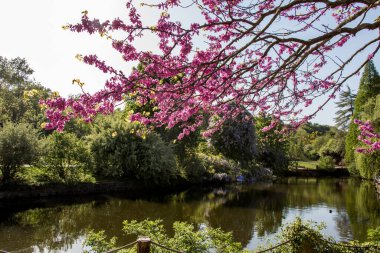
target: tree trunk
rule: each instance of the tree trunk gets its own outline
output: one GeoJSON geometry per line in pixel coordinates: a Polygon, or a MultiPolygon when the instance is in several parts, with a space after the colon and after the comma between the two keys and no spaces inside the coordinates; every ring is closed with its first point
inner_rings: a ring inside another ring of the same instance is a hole
{"type": "Polygon", "coordinates": [[[2,180],[4,184],[5,184],[9,183],[12,179],[12,167],[10,166],[4,166],[2,169],[2,180]]]}

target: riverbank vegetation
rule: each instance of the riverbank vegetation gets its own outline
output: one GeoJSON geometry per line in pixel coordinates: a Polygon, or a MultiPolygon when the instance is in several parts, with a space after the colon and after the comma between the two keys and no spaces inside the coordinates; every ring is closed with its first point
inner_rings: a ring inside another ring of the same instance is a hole
{"type": "MultiPolygon", "coordinates": [[[[359,141],[353,146],[352,137],[359,132],[352,132],[355,125],[348,115],[352,112],[362,119],[376,119],[378,112],[377,99],[378,90],[376,84],[379,77],[372,62],[367,65],[363,75],[358,96],[354,102],[355,97],[350,90],[344,90],[338,103],[340,110],[337,117],[338,126],[326,126],[313,123],[307,123],[288,135],[283,135],[280,130],[287,125],[281,123],[270,129],[265,129],[272,121],[271,117],[262,113],[255,116],[244,110],[238,117],[224,121],[219,130],[209,137],[202,136],[204,132],[219,120],[204,113],[202,126],[185,136],[180,126],[168,128],[130,121],[131,115],[137,112],[144,116],[155,113],[156,108],[140,104],[133,95],[125,97],[125,106],[116,110],[112,115],[99,115],[89,124],[79,119],[73,119],[66,124],[65,131],[61,133],[45,129],[44,107],[39,100],[58,95],[33,81],[32,75],[33,71],[25,60],[20,58],[12,59],[0,58],[1,64],[2,82],[0,100],[1,107],[0,150],[0,171],[1,185],[25,185],[38,186],[52,184],[94,183],[100,180],[137,181],[147,185],[165,186],[179,184],[189,184],[216,181],[228,182],[241,175],[246,179],[269,178],[273,175],[281,175],[289,169],[298,168],[332,170],[337,167],[349,166],[351,174],[370,179],[380,171],[377,165],[379,158],[377,153],[366,155],[360,153],[352,155],[353,147],[360,147],[359,141]],[[349,123],[348,135],[345,130],[349,123]],[[355,110],[351,111],[353,102],[355,110]]],[[[144,66],[140,64],[139,68],[143,71],[144,66]]]]}

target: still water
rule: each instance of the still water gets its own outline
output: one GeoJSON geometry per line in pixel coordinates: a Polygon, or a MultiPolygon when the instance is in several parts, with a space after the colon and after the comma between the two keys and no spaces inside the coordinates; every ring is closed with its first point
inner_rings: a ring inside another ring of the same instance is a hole
{"type": "Polygon", "coordinates": [[[174,221],[186,221],[201,226],[221,227],[225,231],[232,231],[235,238],[249,249],[254,249],[259,245],[272,238],[281,226],[294,220],[297,216],[317,222],[326,222],[327,228],[322,232],[340,241],[353,240],[365,240],[367,229],[380,226],[380,202],[371,182],[363,182],[352,179],[309,179],[290,178],[274,183],[257,183],[249,185],[237,185],[218,188],[191,189],[175,194],[145,197],[105,195],[93,197],[62,199],[44,199],[32,202],[0,203],[0,249],[11,251],[22,250],[22,252],[82,252],[83,248],[82,244],[89,230],[105,230],[108,236],[116,236],[120,238],[119,244],[131,242],[136,238],[126,238],[121,231],[123,220],[162,219],[169,232],[174,221]]]}

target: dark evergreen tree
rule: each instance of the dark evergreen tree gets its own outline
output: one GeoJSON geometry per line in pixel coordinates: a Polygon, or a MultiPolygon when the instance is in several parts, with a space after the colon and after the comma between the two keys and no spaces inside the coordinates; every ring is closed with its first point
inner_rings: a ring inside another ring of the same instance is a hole
{"type": "Polygon", "coordinates": [[[334,119],[337,127],[343,130],[347,130],[350,122],[354,113],[354,104],[356,96],[356,94],[354,94],[349,86],[347,86],[347,89],[342,91],[340,94],[339,101],[337,102],[336,103],[338,110],[336,113],[336,117],[334,119]]]}
{"type": "MultiPolygon", "coordinates": [[[[359,89],[355,100],[353,118],[360,118],[360,116],[363,111],[363,107],[369,99],[374,97],[380,93],[380,77],[375,67],[374,63],[371,61],[366,64],[362,77],[361,77],[359,89]]],[[[357,174],[359,173],[355,167],[355,149],[359,144],[358,138],[359,132],[357,125],[353,123],[352,119],[349,126],[348,133],[346,139],[346,144],[345,161],[348,166],[350,173],[357,174]]]]}
{"type": "Polygon", "coordinates": [[[226,157],[236,161],[240,163],[241,167],[245,169],[250,161],[252,161],[257,153],[257,138],[253,122],[253,117],[247,110],[235,118],[226,120],[219,131],[214,134],[211,139],[211,142],[215,149],[226,157]]]}

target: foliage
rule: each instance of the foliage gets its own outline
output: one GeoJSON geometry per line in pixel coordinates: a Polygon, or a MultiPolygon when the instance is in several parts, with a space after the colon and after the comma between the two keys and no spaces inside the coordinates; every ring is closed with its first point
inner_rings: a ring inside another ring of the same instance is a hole
{"type": "Polygon", "coordinates": [[[345,132],[334,127],[324,126],[319,126],[319,130],[313,131],[315,128],[313,129],[306,125],[297,130],[289,139],[289,150],[290,156],[294,160],[308,161],[309,160],[317,160],[323,156],[330,156],[334,159],[337,164],[342,164],[345,153],[345,142],[346,136],[345,132]]]}
{"type": "Polygon", "coordinates": [[[275,127],[267,131],[263,131],[264,127],[270,124],[272,118],[263,114],[262,113],[259,117],[255,117],[255,126],[257,130],[257,138],[258,154],[255,160],[263,165],[264,167],[269,168],[276,172],[279,172],[288,169],[289,161],[288,147],[289,143],[287,139],[279,132],[283,126],[281,122],[275,127]]]}
{"type": "Polygon", "coordinates": [[[2,174],[2,179],[3,183],[7,183],[15,178],[16,174],[20,169],[22,165],[27,164],[33,163],[39,150],[38,149],[38,144],[37,133],[32,128],[25,124],[14,124],[9,122],[5,124],[4,128],[0,128],[0,167],[2,174]]]}
{"type": "Polygon", "coordinates": [[[335,166],[335,159],[334,161],[333,157],[329,156],[321,156],[318,161],[318,167],[316,168],[323,169],[333,169],[335,166]]]}
{"type": "Polygon", "coordinates": [[[347,90],[344,90],[340,92],[339,100],[336,104],[338,109],[336,112],[336,116],[334,119],[337,127],[343,130],[348,130],[348,128],[349,124],[352,119],[354,112],[354,104],[356,96],[356,94],[354,94],[349,86],[346,86],[347,90]]]}
{"type": "MultiPolygon", "coordinates": [[[[361,78],[358,92],[355,101],[353,118],[360,118],[364,107],[368,100],[376,96],[380,91],[380,77],[372,61],[366,64],[364,71],[361,78]]],[[[355,167],[355,148],[359,147],[359,142],[358,137],[360,133],[356,125],[352,120],[351,122],[348,131],[346,139],[346,144],[345,161],[349,166],[350,173],[358,174],[358,171],[355,167]]]]}
{"type": "Polygon", "coordinates": [[[318,153],[318,157],[325,156],[330,156],[334,159],[336,164],[340,164],[344,158],[345,152],[345,140],[346,136],[345,132],[334,127],[332,127],[326,134],[326,135],[319,137],[317,137],[313,146],[314,152],[318,153]],[[317,145],[318,141],[321,144],[317,145]]]}
{"type": "Polygon", "coordinates": [[[315,139],[315,134],[309,134],[305,129],[301,127],[287,139],[289,139],[289,155],[292,160],[298,160],[305,161],[309,159],[314,159],[315,155],[311,153],[312,148],[311,144],[311,140],[315,139]]]}
{"type": "Polygon", "coordinates": [[[321,231],[325,226],[324,224],[316,225],[309,222],[304,222],[299,218],[297,217],[294,222],[286,226],[281,232],[279,236],[279,241],[288,241],[290,242],[271,251],[275,253],[297,253],[314,252],[318,253],[327,252],[342,253],[373,252],[377,252],[378,246],[376,242],[357,243],[353,242],[347,244],[335,242],[332,238],[324,236],[321,231]]]}
{"type": "Polygon", "coordinates": [[[355,164],[359,174],[361,177],[369,179],[374,179],[379,173],[380,169],[380,154],[378,151],[370,154],[355,153],[355,164]]]}
{"type": "Polygon", "coordinates": [[[368,240],[371,242],[377,243],[380,242],[380,227],[378,227],[374,229],[368,229],[367,233],[368,235],[368,240]]]}
{"type": "MultiPolygon", "coordinates": [[[[360,125],[360,135],[357,137],[364,143],[358,143],[358,146],[356,147],[356,151],[364,151],[355,153],[355,165],[357,172],[360,176],[364,178],[373,179],[380,171],[380,155],[379,151],[375,149],[373,144],[370,148],[372,151],[368,152],[368,147],[365,141],[374,139],[371,135],[367,136],[364,136],[363,125],[358,124],[360,125]]],[[[372,121],[371,126],[375,132],[380,130],[380,95],[377,96],[369,99],[362,107],[362,111],[360,117],[363,120],[368,120],[372,121]]]]}
{"type": "Polygon", "coordinates": [[[318,161],[298,161],[296,162],[298,167],[300,167],[308,169],[316,169],[318,165],[318,161]]]}
{"type": "Polygon", "coordinates": [[[41,124],[45,121],[45,116],[39,103],[39,99],[47,99],[51,93],[49,89],[45,88],[39,84],[32,81],[31,75],[33,71],[28,64],[25,59],[17,58],[8,60],[8,59],[0,56],[0,122],[10,121],[16,123],[22,122],[32,124],[34,128],[39,129],[41,124]]]}
{"type": "Polygon", "coordinates": [[[96,172],[99,175],[115,177],[123,177],[141,180],[146,183],[165,184],[176,178],[177,174],[175,159],[171,146],[164,142],[158,134],[149,131],[144,127],[137,123],[129,123],[125,121],[121,115],[115,115],[112,117],[100,118],[95,129],[91,137],[91,150],[93,154],[96,172]]]}
{"type": "Polygon", "coordinates": [[[254,126],[253,121],[252,115],[248,112],[244,112],[234,119],[225,120],[219,131],[213,134],[211,138],[211,142],[214,147],[218,151],[226,157],[234,160],[240,163],[242,168],[245,168],[247,166],[248,162],[253,160],[255,155],[257,152],[257,139],[254,126]]]}
{"type": "MultiPolygon", "coordinates": [[[[197,229],[192,225],[185,222],[175,222],[173,225],[174,234],[172,238],[168,236],[165,230],[161,220],[144,220],[140,222],[134,221],[123,221],[124,228],[123,229],[126,235],[147,236],[155,242],[177,250],[189,253],[207,253],[211,249],[219,253],[235,253],[243,251],[241,244],[233,241],[232,233],[226,233],[220,230],[207,227],[201,230],[197,229]]],[[[98,253],[103,252],[98,249],[107,249],[112,243],[107,243],[103,232],[95,234],[92,232],[86,241],[86,245],[92,247],[91,252],[98,253]]],[[[168,251],[156,246],[152,246],[157,253],[168,251]]],[[[128,250],[127,252],[137,252],[135,247],[128,250]]]]}
{"type": "Polygon", "coordinates": [[[103,253],[115,248],[116,244],[116,237],[114,237],[109,240],[108,239],[104,232],[104,231],[95,232],[93,231],[89,231],[89,232],[84,243],[86,246],[91,248],[91,250],[89,251],[85,250],[84,253],[92,252],[96,252],[103,253]]]}
{"type": "MultiPolygon", "coordinates": [[[[242,248],[241,244],[234,241],[231,233],[225,233],[220,228],[214,229],[209,227],[197,229],[192,225],[185,222],[175,222],[173,225],[173,237],[169,237],[160,219],[152,221],[147,219],[140,222],[134,221],[123,221],[125,235],[147,236],[153,241],[167,247],[189,253],[200,253],[204,252],[229,253],[248,252],[242,248]]],[[[277,239],[274,245],[270,244],[260,247],[260,251],[266,249],[280,245],[269,252],[278,253],[303,253],[312,252],[316,253],[331,252],[339,253],[370,252],[375,252],[378,248],[377,240],[379,228],[368,231],[369,241],[361,244],[356,242],[345,244],[335,242],[332,238],[324,236],[321,232],[325,225],[302,221],[298,216],[293,222],[283,227],[281,231],[277,236],[277,239]]],[[[103,230],[103,232],[96,233],[92,232],[86,238],[86,246],[93,248],[88,252],[95,253],[99,253],[105,250],[109,250],[115,243],[115,237],[108,242],[103,230]]],[[[159,253],[168,251],[152,244],[153,252],[159,253]]],[[[122,251],[130,253],[136,252],[136,245],[122,251]]]]}
{"type": "Polygon", "coordinates": [[[73,182],[92,180],[87,175],[91,168],[91,157],[88,148],[84,142],[71,133],[58,133],[56,132],[48,136],[45,141],[45,145],[46,152],[42,164],[50,174],[53,181],[56,176],[58,181],[73,182]]]}
{"type": "Polygon", "coordinates": [[[315,136],[319,136],[323,135],[328,132],[331,128],[330,126],[326,125],[321,125],[317,123],[307,122],[301,127],[307,132],[307,133],[317,135],[315,136]]]}

